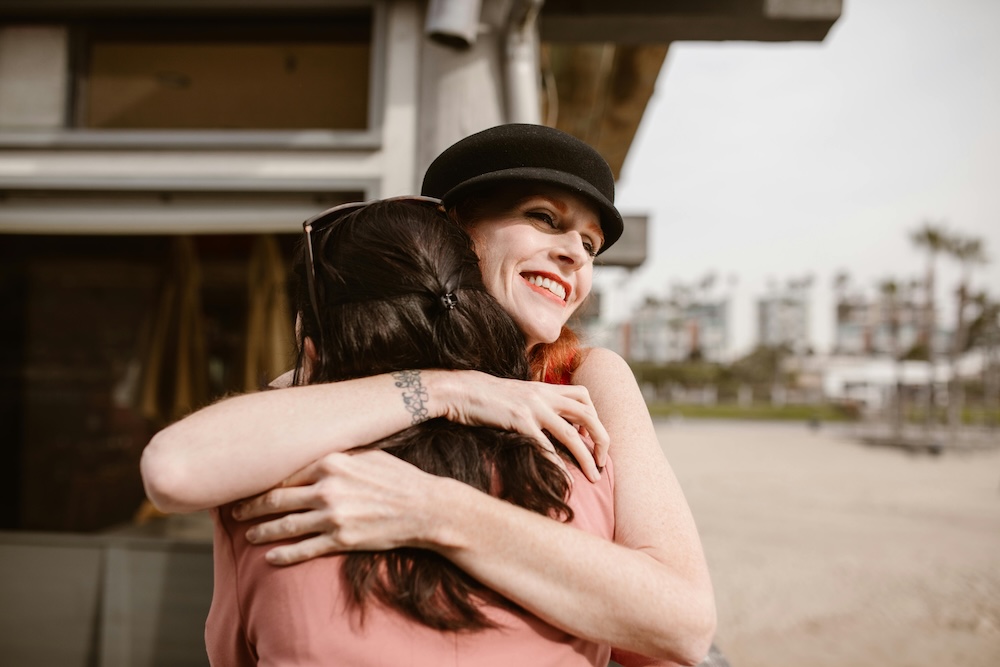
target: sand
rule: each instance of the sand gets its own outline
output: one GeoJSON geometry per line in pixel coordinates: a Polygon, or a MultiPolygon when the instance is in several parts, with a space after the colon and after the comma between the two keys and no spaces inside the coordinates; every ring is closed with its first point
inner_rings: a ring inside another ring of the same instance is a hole
{"type": "Polygon", "coordinates": [[[680,480],[697,521],[713,577],[719,614],[717,643],[733,667],[926,666],[1000,667],[1000,448],[977,452],[952,452],[936,457],[859,445],[828,427],[813,432],[803,425],[658,421],[659,438],[680,480]]]}

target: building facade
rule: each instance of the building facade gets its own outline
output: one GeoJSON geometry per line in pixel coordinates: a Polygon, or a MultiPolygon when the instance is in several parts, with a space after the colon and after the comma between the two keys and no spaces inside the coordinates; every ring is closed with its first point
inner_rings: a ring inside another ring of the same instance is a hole
{"type": "MultiPolygon", "coordinates": [[[[852,356],[885,356],[896,357],[905,356],[921,342],[925,306],[911,299],[888,299],[884,296],[872,299],[857,295],[840,301],[836,306],[834,354],[852,356]]],[[[949,331],[939,327],[934,333],[934,352],[939,355],[946,355],[950,339],[949,331]]]]}
{"type": "Polygon", "coordinates": [[[692,360],[724,362],[729,360],[729,303],[727,299],[681,303],[671,300],[649,299],[638,308],[621,328],[622,352],[627,360],[660,364],[692,360]]]}
{"type": "MultiPolygon", "coordinates": [[[[150,435],[169,421],[225,393],[256,388],[293,356],[284,274],[305,218],[341,202],[417,191],[424,168],[442,148],[471,133],[506,121],[554,124],[596,146],[618,174],[672,40],[822,40],[840,13],[840,3],[827,0],[740,0],[693,9],[683,3],[484,0],[480,3],[406,0],[174,0],[6,0],[0,4],[0,289],[8,314],[1,326],[0,528],[90,532],[128,521],[143,498],[136,462],[150,435]]],[[[715,350],[711,315],[704,315],[681,346],[715,350]]],[[[620,262],[634,266],[645,250],[637,246],[620,262]]],[[[615,264],[614,249],[601,258],[615,264]]]]}
{"type": "Polygon", "coordinates": [[[809,306],[808,295],[800,291],[790,291],[786,293],[772,294],[757,300],[758,345],[772,347],[784,347],[797,354],[804,354],[812,350],[809,332],[809,306]]]}

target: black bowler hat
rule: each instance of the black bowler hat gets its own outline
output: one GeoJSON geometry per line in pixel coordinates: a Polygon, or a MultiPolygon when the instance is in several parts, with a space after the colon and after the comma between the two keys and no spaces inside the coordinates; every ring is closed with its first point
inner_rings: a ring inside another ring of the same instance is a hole
{"type": "Polygon", "coordinates": [[[599,211],[604,238],[601,253],[621,237],[623,226],[622,216],[614,206],[614,180],[610,167],[597,151],[584,142],[562,131],[545,126],[528,124],[508,124],[493,127],[464,138],[442,152],[429,166],[423,180],[421,194],[441,199],[445,207],[449,207],[483,187],[508,182],[535,182],[562,187],[592,203],[599,211]]]}

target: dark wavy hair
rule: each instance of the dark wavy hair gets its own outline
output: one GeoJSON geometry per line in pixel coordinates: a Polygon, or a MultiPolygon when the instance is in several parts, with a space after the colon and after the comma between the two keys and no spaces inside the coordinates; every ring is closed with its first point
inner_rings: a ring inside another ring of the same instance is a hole
{"type": "MultiPolygon", "coordinates": [[[[330,382],[403,370],[432,368],[482,371],[501,378],[529,379],[524,336],[483,285],[477,257],[468,234],[438,210],[411,202],[387,201],[371,203],[313,234],[319,322],[310,304],[305,278],[305,253],[301,253],[294,267],[297,309],[303,315],[299,337],[310,336],[317,344],[318,359],[311,363],[309,383],[330,382]],[[450,310],[441,297],[452,293],[457,301],[450,310]]],[[[561,519],[573,517],[566,500],[570,483],[561,469],[544,455],[540,445],[527,436],[485,427],[470,427],[435,418],[372,444],[432,474],[450,477],[535,512],[561,519]]],[[[362,612],[371,597],[430,627],[449,631],[476,630],[495,626],[480,610],[484,601],[509,607],[516,606],[481,585],[445,558],[427,549],[400,548],[382,552],[357,552],[346,555],[342,571],[351,603],[362,612]]],[[[301,351],[295,377],[302,378],[301,351]]]]}

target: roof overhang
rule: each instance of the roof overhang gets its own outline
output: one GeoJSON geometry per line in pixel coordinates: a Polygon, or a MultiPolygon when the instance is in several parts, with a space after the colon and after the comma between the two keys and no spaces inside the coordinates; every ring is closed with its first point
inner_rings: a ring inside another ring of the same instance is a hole
{"type": "Polygon", "coordinates": [[[606,157],[617,179],[666,56],[669,44],[675,41],[822,41],[840,16],[843,0],[615,0],[546,0],[541,15],[540,29],[543,42],[543,67],[550,73],[556,91],[548,91],[557,108],[548,107],[547,121],[595,146],[606,157]]]}
{"type": "Polygon", "coordinates": [[[842,13],[842,0],[617,0],[611,3],[604,0],[546,0],[541,15],[541,38],[549,42],[611,42],[622,44],[664,43],[685,40],[717,41],[730,40],[759,41],[821,41],[842,13]]]}

